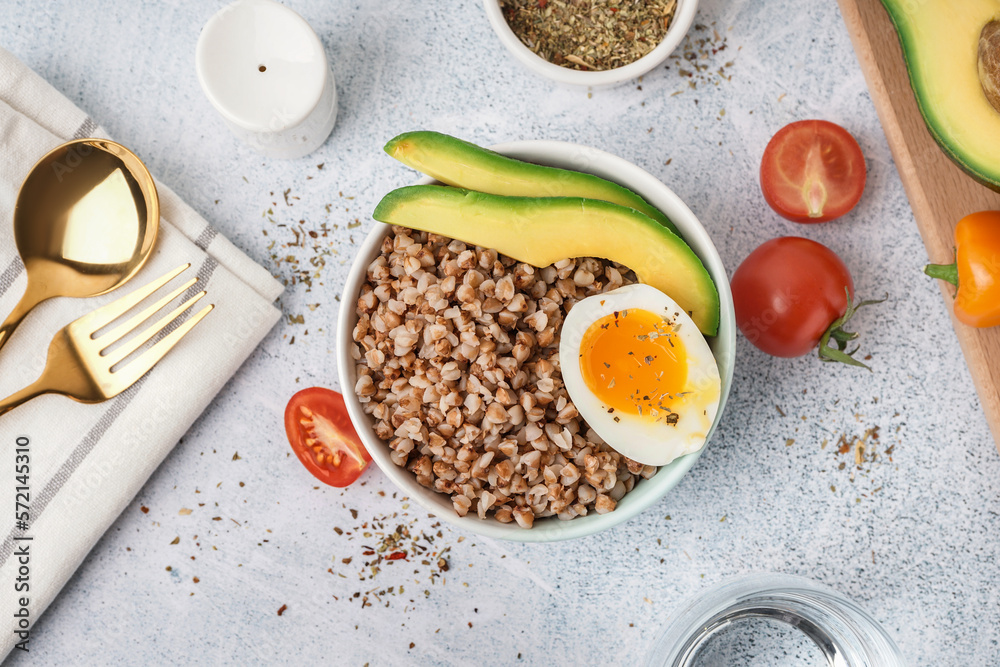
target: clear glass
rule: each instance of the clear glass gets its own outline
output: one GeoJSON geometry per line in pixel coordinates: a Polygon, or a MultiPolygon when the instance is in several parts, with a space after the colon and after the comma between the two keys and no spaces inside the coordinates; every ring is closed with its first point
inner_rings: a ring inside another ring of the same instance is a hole
{"type": "Polygon", "coordinates": [[[760,574],[726,581],[689,600],[671,615],[668,626],[656,642],[647,660],[648,667],[691,667],[724,664],[787,664],[828,665],[832,667],[904,667],[905,663],[898,648],[879,623],[857,604],[834,590],[808,579],[791,575],[760,574]]]}

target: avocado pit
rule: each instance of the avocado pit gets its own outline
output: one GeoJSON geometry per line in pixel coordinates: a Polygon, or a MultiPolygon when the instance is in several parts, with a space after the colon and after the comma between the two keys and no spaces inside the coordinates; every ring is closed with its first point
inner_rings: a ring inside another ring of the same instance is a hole
{"type": "Polygon", "coordinates": [[[1000,20],[991,20],[982,29],[978,44],[978,73],[983,92],[993,108],[1000,113],[1000,20]]]}

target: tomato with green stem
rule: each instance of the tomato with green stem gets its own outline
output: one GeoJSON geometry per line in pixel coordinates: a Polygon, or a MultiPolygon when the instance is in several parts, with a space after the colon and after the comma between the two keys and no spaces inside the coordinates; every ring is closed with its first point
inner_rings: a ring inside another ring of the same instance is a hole
{"type": "Polygon", "coordinates": [[[801,223],[816,223],[831,220],[849,212],[860,201],[866,182],[866,167],[864,157],[858,144],[852,135],[839,125],[824,120],[803,120],[787,125],[777,132],[766,147],[761,161],[760,178],[761,188],[765,199],[772,209],[784,218],[801,223]]]}
{"type": "Polygon", "coordinates": [[[749,341],[766,353],[780,357],[797,357],[808,353],[818,346],[818,357],[824,361],[834,361],[865,368],[869,367],[852,356],[858,349],[847,351],[848,343],[859,335],[843,328],[859,308],[877,302],[868,300],[854,304],[854,284],[847,266],[832,250],[817,242],[797,237],[782,237],[766,242],[753,251],[736,270],[731,281],[737,325],[749,341]]]}
{"type": "Polygon", "coordinates": [[[327,484],[337,487],[346,487],[358,479],[372,460],[362,443],[351,421],[341,394],[323,387],[313,387],[297,392],[288,402],[284,416],[285,429],[290,444],[297,457],[313,476],[327,484]]]}

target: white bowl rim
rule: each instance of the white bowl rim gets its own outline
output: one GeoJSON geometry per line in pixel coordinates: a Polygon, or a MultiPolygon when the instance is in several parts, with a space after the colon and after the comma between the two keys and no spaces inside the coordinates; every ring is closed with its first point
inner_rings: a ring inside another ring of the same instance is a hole
{"type": "MultiPolygon", "coordinates": [[[[703,448],[660,468],[652,478],[640,481],[618,504],[614,511],[606,514],[593,513],[567,521],[552,517],[537,520],[531,529],[522,529],[514,522],[505,525],[492,518],[481,520],[474,513],[461,517],[454,513],[448,496],[418,485],[412,473],[392,463],[385,443],[370,429],[371,418],[365,415],[354,391],[356,377],[351,352],[357,295],[370,265],[390,227],[377,221],[357,252],[343,290],[336,332],[338,375],[348,412],[365,446],[380,469],[406,495],[436,517],[463,531],[489,537],[521,542],[551,542],[578,538],[604,531],[629,520],[661,500],[691,468],[708,445],[722,417],[731,386],[735,361],[735,315],[727,274],[716,249],[697,217],[672,190],[648,172],[627,160],[601,150],[573,143],[553,140],[523,140],[492,145],[490,149],[511,157],[593,173],[628,187],[665,213],[680,229],[685,239],[704,263],[719,291],[721,308],[719,334],[709,341],[720,367],[722,387],[717,415],[703,448]]],[[[432,184],[438,181],[424,176],[417,184],[432,184]]]]}
{"type": "Polygon", "coordinates": [[[578,86],[601,87],[615,85],[642,76],[660,64],[672,53],[685,37],[694,21],[699,0],[679,0],[672,22],[661,42],[644,56],[629,64],[615,69],[599,71],[585,71],[569,69],[552,63],[537,55],[521,42],[503,16],[498,0],[484,0],[484,9],[491,26],[501,42],[519,62],[536,73],[563,84],[578,86]]]}

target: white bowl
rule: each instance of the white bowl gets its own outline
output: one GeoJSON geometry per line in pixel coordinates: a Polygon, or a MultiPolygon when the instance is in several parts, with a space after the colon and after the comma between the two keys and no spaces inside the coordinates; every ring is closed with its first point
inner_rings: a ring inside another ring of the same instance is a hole
{"type": "MultiPolygon", "coordinates": [[[[614,511],[603,515],[595,513],[565,521],[552,517],[536,520],[532,529],[521,529],[516,522],[505,524],[490,518],[483,520],[473,513],[460,518],[454,511],[450,497],[417,484],[415,475],[390,461],[388,445],[374,434],[374,419],[365,413],[354,391],[357,379],[351,348],[354,344],[352,333],[357,322],[356,303],[369,265],[379,253],[381,244],[390,228],[383,223],[376,223],[360,248],[347,279],[342,298],[336,335],[339,379],[349,414],[364,444],[378,466],[406,495],[442,520],[452,524],[463,532],[524,542],[549,542],[586,536],[604,530],[628,520],[654,504],[667,493],[696,462],[702,450],[682,457],[659,469],[651,479],[639,481],[618,503],[614,511]]],[[[617,182],[640,195],[670,218],[708,270],[719,291],[721,307],[719,333],[708,341],[719,367],[722,384],[718,413],[708,436],[709,441],[723,414],[733,375],[735,356],[735,314],[727,274],[716,249],[703,226],[680,198],[651,174],[621,158],[596,149],[559,141],[520,141],[495,145],[491,149],[505,155],[541,164],[587,172],[617,182]]],[[[432,178],[424,177],[419,184],[436,183],[432,178]]]]}
{"type": "Polygon", "coordinates": [[[484,7],[491,26],[503,44],[519,62],[535,73],[563,84],[596,88],[614,86],[639,77],[661,64],[676,48],[681,42],[693,23],[699,0],[679,0],[670,26],[662,41],[649,53],[630,64],[610,70],[598,71],[583,71],[566,68],[552,63],[537,55],[522,43],[510,27],[503,15],[498,0],[484,0],[484,7]]]}

